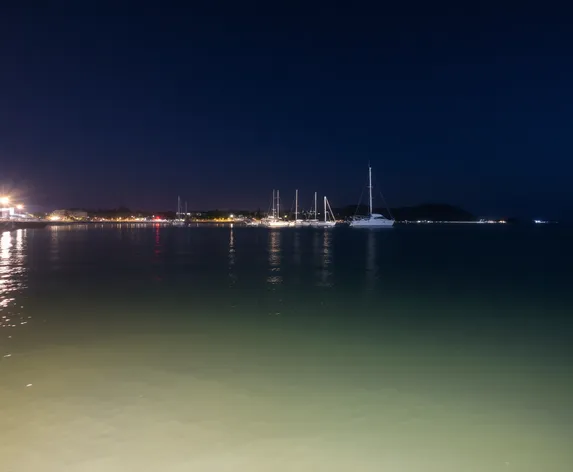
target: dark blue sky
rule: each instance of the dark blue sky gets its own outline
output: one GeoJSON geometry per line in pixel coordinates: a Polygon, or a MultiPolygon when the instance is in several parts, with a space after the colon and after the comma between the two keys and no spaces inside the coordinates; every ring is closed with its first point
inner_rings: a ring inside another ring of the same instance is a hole
{"type": "Polygon", "coordinates": [[[205,8],[172,8],[160,3],[121,8],[77,2],[77,8],[3,9],[0,18],[0,186],[44,207],[108,207],[120,205],[151,209],[174,208],[178,193],[194,208],[267,208],[272,188],[280,188],[286,207],[299,187],[303,204],[309,204],[313,190],[329,196],[333,206],[356,203],[366,180],[369,159],[378,181],[391,207],[438,201],[460,205],[480,215],[565,216],[572,212],[573,141],[571,132],[573,101],[573,28],[568,16],[521,7],[519,11],[429,7],[411,3],[402,7],[337,8],[331,4],[280,9],[274,4],[254,9],[238,2],[209,2],[205,8]]]}

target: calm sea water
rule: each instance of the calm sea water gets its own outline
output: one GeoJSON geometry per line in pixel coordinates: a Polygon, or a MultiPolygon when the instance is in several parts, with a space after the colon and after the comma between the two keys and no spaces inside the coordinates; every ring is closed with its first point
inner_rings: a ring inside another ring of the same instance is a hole
{"type": "Polygon", "coordinates": [[[336,228],[332,230],[211,227],[174,228],[130,226],[60,227],[0,234],[0,470],[9,472],[284,471],[530,471],[573,471],[573,297],[573,231],[557,226],[523,228],[499,226],[414,226],[375,231],[336,228]]]}

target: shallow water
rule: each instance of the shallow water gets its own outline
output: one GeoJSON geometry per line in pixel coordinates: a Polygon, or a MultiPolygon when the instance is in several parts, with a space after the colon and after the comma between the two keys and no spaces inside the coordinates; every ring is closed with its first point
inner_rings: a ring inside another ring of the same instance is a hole
{"type": "Polygon", "coordinates": [[[0,471],[204,471],[573,471],[573,454],[569,445],[573,430],[572,327],[573,301],[569,293],[573,275],[572,233],[566,228],[479,226],[439,227],[398,227],[384,231],[238,228],[222,227],[173,228],[132,226],[62,227],[0,234],[0,374],[0,471]]]}

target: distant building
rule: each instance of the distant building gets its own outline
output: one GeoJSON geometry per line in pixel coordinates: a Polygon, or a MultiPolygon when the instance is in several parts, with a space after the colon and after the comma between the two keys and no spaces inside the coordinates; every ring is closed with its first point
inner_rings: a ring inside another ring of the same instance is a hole
{"type": "Polygon", "coordinates": [[[88,215],[87,211],[79,210],[54,210],[49,216],[50,219],[55,220],[84,220],[88,218],[88,215]]]}

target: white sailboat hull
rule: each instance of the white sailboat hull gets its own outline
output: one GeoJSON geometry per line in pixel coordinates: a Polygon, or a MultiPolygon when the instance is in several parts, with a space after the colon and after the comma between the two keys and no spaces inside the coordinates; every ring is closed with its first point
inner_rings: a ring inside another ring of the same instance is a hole
{"type": "Polygon", "coordinates": [[[367,228],[389,228],[393,226],[395,221],[390,219],[382,218],[375,218],[371,217],[369,218],[354,220],[350,223],[350,227],[367,228]]]}
{"type": "Polygon", "coordinates": [[[310,226],[313,227],[320,227],[324,228],[333,227],[337,224],[336,223],[335,221],[319,221],[311,223],[310,222],[310,226]]]}
{"type": "Polygon", "coordinates": [[[304,220],[299,224],[302,226],[303,226],[307,227],[312,226],[318,222],[318,220],[304,220]]]}
{"type": "Polygon", "coordinates": [[[272,220],[274,221],[263,221],[262,224],[267,227],[272,228],[273,228],[294,227],[295,225],[293,221],[272,220]]]}

